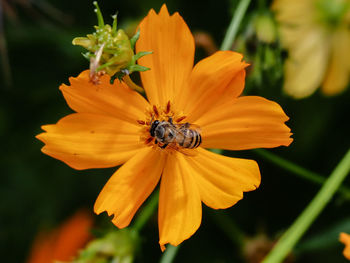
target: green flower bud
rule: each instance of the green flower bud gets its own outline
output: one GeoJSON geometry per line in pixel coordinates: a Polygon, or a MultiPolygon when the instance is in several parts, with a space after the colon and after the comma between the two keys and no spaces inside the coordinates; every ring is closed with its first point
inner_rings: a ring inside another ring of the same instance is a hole
{"type": "Polygon", "coordinates": [[[258,39],[263,42],[268,43],[272,43],[276,41],[277,33],[276,27],[274,22],[270,14],[258,14],[255,20],[255,28],[257,36],[258,39]]]}
{"type": "Polygon", "coordinates": [[[98,26],[95,26],[95,32],[84,37],[77,37],[73,39],[72,43],[83,47],[89,51],[82,55],[90,60],[90,70],[91,74],[90,76],[93,81],[94,76],[98,76],[98,73],[106,73],[114,77],[113,81],[116,77],[121,78],[127,74],[137,71],[144,71],[149,69],[136,64],[137,59],[143,56],[152,53],[150,52],[140,52],[137,54],[134,53],[134,47],[139,35],[139,31],[130,39],[122,29],[117,29],[117,16],[113,15],[113,25],[104,24],[104,19],[97,3],[98,2],[93,2],[96,8],[95,11],[97,15],[98,22],[98,26]]]}

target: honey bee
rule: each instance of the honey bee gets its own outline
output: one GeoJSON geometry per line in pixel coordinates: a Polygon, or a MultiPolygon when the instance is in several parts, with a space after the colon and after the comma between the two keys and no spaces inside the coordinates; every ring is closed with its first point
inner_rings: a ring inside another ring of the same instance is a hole
{"type": "Polygon", "coordinates": [[[155,138],[155,143],[157,144],[159,143],[160,148],[165,149],[169,144],[172,145],[177,144],[183,148],[191,149],[196,148],[201,144],[202,140],[199,127],[193,124],[187,123],[178,124],[174,124],[172,119],[173,118],[169,117],[168,121],[163,121],[155,120],[151,122],[150,135],[155,138]]]}

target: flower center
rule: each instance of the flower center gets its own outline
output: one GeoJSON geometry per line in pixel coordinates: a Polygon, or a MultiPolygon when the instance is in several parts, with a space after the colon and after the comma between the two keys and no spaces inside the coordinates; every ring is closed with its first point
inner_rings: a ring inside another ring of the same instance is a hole
{"type": "Polygon", "coordinates": [[[149,146],[157,148],[165,149],[168,151],[182,151],[185,149],[193,149],[198,147],[202,141],[200,130],[196,127],[184,121],[187,117],[182,114],[177,114],[172,109],[170,101],[164,107],[154,106],[148,110],[145,120],[137,120],[138,123],[143,126],[140,139],[144,143],[149,146]]]}

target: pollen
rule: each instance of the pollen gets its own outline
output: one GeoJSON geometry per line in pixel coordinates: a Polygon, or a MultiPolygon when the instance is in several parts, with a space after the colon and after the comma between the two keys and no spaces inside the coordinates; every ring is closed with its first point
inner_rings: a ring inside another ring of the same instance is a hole
{"type": "Polygon", "coordinates": [[[159,113],[157,108],[154,104],[153,106],[153,111],[156,118],[158,118],[159,117],[159,113]]]}
{"type": "Polygon", "coordinates": [[[186,118],[186,116],[183,116],[179,117],[177,120],[176,118],[176,122],[178,122],[178,123],[182,121],[186,118]]]}
{"type": "Polygon", "coordinates": [[[170,111],[170,101],[168,101],[165,112],[165,114],[168,114],[170,111]]]}

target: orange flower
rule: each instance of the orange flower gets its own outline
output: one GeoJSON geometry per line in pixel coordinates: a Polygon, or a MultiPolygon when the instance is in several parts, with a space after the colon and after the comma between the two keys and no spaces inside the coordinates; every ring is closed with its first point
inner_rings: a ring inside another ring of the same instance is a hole
{"type": "Polygon", "coordinates": [[[350,235],[345,233],[340,233],[339,240],[341,242],[345,244],[345,247],[343,251],[343,254],[346,259],[350,260],[350,235]]]}
{"type": "Polygon", "coordinates": [[[244,87],[246,63],[242,62],[242,55],[231,51],[220,51],[201,61],[193,69],[194,51],[194,39],[186,24],[177,12],[170,17],[165,4],[158,15],[152,9],[140,25],[141,36],[137,43],[137,50],[153,50],[153,54],[140,59],[140,64],[152,69],[141,73],[142,82],[147,95],[148,101],[139,94],[118,81],[110,85],[108,76],[103,76],[98,87],[90,83],[87,70],[75,78],[70,79],[71,86],[62,85],[61,90],[69,106],[78,113],[66,116],[55,125],[42,126],[46,132],[36,136],[45,143],[43,152],[66,163],[76,169],[111,167],[125,163],[109,180],[98,197],[94,208],[96,213],[107,211],[109,215],[114,215],[112,222],[120,228],[128,226],[137,210],[155,188],[160,180],[159,212],[158,217],[161,249],[168,243],[176,246],[189,237],[197,230],[201,222],[201,202],[215,209],[229,208],[243,197],[243,192],[254,190],[260,185],[260,177],[259,168],[255,161],[227,157],[210,152],[203,148],[215,148],[238,150],[266,147],[288,146],[292,142],[290,129],[283,123],[289,119],[277,103],[255,96],[239,97],[244,87]],[[192,146],[202,143],[199,148],[185,149],[177,143],[172,143],[168,146],[152,138],[150,129],[156,120],[170,124],[169,116],[173,119],[173,127],[183,126],[185,122],[194,123],[199,126],[201,130],[192,146]]]}
{"type": "Polygon", "coordinates": [[[87,212],[82,210],[79,211],[70,218],[61,226],[57,229],[50,232],[40,233],[35,240],[27,263],[52,263],[56,261],[69,261],[77,255],[78,250],[84,246],[90,238],[89,230],[92,225],[92,216],[87,212]]]}

